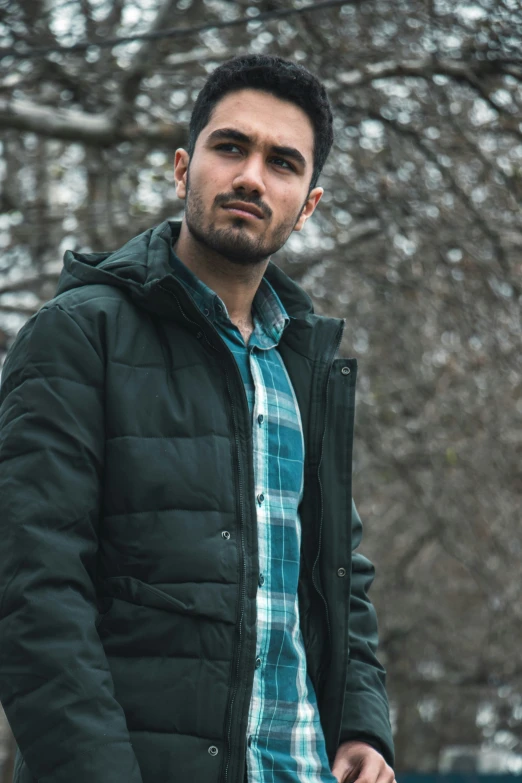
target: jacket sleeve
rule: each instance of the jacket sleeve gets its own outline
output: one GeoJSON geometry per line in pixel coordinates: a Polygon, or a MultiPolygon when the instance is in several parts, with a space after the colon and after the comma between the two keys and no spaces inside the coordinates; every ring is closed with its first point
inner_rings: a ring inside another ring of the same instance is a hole
{"type": "Polygon", "coordinates": [[[104,407],[104,361],[88,321],[76,315],[79,305],[69,313],[55,303],[40,310],[21,330],[5,361],[0,401],[0,698],[27,768],[40,783],[143,783],[130,739],[123,710],[115,698],[111,672],[97,631],[96,570],[105,442],[104,407]]]}
{"type": "MultiPolygon", "coordinates": [[[[389,708],[385,685],[385,671],[376,657],[378,638],[377,620],[375,610],[367,594],[376,574],[372,563],[360,553],[353,551],[352,562],[349,632],[349,661],[340,742],[355,740],[365,741],[379,751],[391,766],[394,762],[394,749],[389,717],[389,708]]],[[[354,503],[352,501],[352,549],[356,550],[360,543],[362,535],[362,523],[354,503]]]]}

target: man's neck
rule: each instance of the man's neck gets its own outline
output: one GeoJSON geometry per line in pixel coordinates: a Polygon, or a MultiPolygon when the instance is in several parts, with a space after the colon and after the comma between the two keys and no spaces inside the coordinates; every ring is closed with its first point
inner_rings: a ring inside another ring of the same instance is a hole
{"type": "Polygon", "coordinates": [[[196,241],[183,220],[179,237],[174,247],[177,256],[197,277],[217,294],[223,301],[227,309],[230,319],[240,330],[243,335],[253,328],[252,315],[252,302],[268,264],[268,260],[252,266],[242,266],[231,262],[219,254],[213,252],[196,241]]]}

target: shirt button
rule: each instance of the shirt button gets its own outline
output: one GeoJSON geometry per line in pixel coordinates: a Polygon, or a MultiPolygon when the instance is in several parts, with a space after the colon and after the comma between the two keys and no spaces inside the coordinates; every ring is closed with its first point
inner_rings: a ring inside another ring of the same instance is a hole
{"type": "Polygon", "coordinates": [[[265,579],[263,574],[261,573],[259,574],[258,583],[260,587],[264,585],[265,579]]]}
{"type": "Polygon", "coordinates": [[[252,736],[251,734],[248,738],[247,745],[248,743],[248,747],[251,747],[252,743],[252,736]]]}
{"type": "Polygon", "coordinates": [[[257,418],[259,425],[261,425],[263,421],[264,417],[263,414],[259,414],[257,418]]]}
{"type": "Polygon", "coordinates": [[[350,368],[346,366],[345,366],[341,368],[341,373],[346,376],[350,374],[350,368]]]}
{"type": "Polygon", "coordinates": [[[346,576],[346,570],[344,567],[340,567],[337,571],[337,575],[340,577],[342,577],[346,576]]]}
{"type": "Polygon", "coordinates": [[[264,495],[261,493],[257,495],[257,499],[260,506],[263,503],[264,499],[264,495]]]}
{"type": "Polygon", "coordinates": [[[255,668],[258,669],[261,665],[261,658],[259,657],[257,657],[255,663],[255,668]]]}

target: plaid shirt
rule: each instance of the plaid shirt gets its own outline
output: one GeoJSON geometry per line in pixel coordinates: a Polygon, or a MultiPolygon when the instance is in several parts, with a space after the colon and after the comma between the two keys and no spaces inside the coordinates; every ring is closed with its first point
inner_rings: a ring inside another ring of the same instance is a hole
{"type": "Polygon", "coordinates": [[[177,275],[202,312],[211,320],[237,361],[244,383],[253,426],[253,450],[260,568],[257,601],[257,653],[252,696],[248,718],[247,767],[249,783],[334,783],[335,779],[330,770],[313,686],[307,674],[305,652],[300,631],[297,593],[300,557],[301,528],[298,511],[303,492],[304,444],[299,408],[292,385],[277,347],[282,334],[290,319],[272,286],[263,278],[253,301],[254,329],[247,347],[237,327],[230,321],[224,302],[172,253],[171,263],[177,275]]]}

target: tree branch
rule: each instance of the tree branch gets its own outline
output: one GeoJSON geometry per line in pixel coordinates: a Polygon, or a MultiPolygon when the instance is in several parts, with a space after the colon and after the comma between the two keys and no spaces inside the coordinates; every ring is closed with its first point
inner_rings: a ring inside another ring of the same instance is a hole
{"type": "MultiPolygon", "coordinates": [[[[139,91],[141,80],[152,70],[152,66],[158,57],[158,41],[151,39],[144,40],[140,47],[133,57],[130,67],[126,70],[120,89],[120,99],[114,112],[116,117],[125,117],[139,91]]],[[[169,22],[176,13],[177,9],[177,4],[175,0],[167,0],[160,7],[158,12],[149,32],[157,32],[167,27],[169,22]]]]}
{"type": "MultiPolygon", "coordinates": [[[[504,75],[505,70],[501,62],[479,61],[464,63],[460,61],[435,59],[429,56],[411,60],[399,61],[392,60],[370,63],[364,67],[338,74],[339,84],[354,87],[363,86],[377,79],[400,77],[416,77],[431,79],[436,75],[444,75],[456,81],[468,83],[500,116],[499,123],[502,129],[522,138],[518,115],[508,113],[504,108],[493,101],[484,85],[480,80],[486,76],[504,75]]],[[[518,78],[522,79],[522,72],[518,72],[518,78]]],[[[513,69],[509,69],[510,74],[514,76],[513,69]]]]}
{"type": "Polygon", "coordinates": [[[126,141],[152,143],[165,143],[175,147],[183,145],[186,135],[186,131],[176,124],[165,122],[155,123],[146,127],[133,123],[120,125],[116,119],[106,114],[93,114],[71,109],[57,109],[41,105],[25,100],[9,100],[0,98],[0,128],[9,128],[32,132],[44,136],[62,140],[80,142],[95,146],[109,146],[126,141]]]}
{"type": "Polygon", "coordinates": [[[522,288],[512,273],[500,233],[486,220],[485,215],[478,210],[465,190],[460,186],[451,170],[440,166],[437,156],[413,128],[405,128],[394,121],[383,117],[374,110],[365,110],[365,116],[377,120],[393,130],[399,135],[410,139],[419,151],[436,166],[445,180],[450,183],[453,192],[465,206],[472,217],[475,224],[490,241],[495,249],[498,262],[505,276],[506,281],[511,285],[516,296],[521,296],[522,288]]]}
{"type": "Polygon", "coordinates": [[[33,307],[29,307],[25,305],[4,305],[0,300],[0,313],[13,313],[30,317],[35,314],[44,303],[44,300],[37,306],[33,307]]]}
{"type": "Polygon", "coordinates": [[[0,287],[0,296],[8,293],[25,292],[29,291],[36,292],[41,288],[44,283],[48,282],[57,283],[59,277],[59,273],[43,273],[29,277],[24,277],[15,281],[6,283],[0,287]]]}

